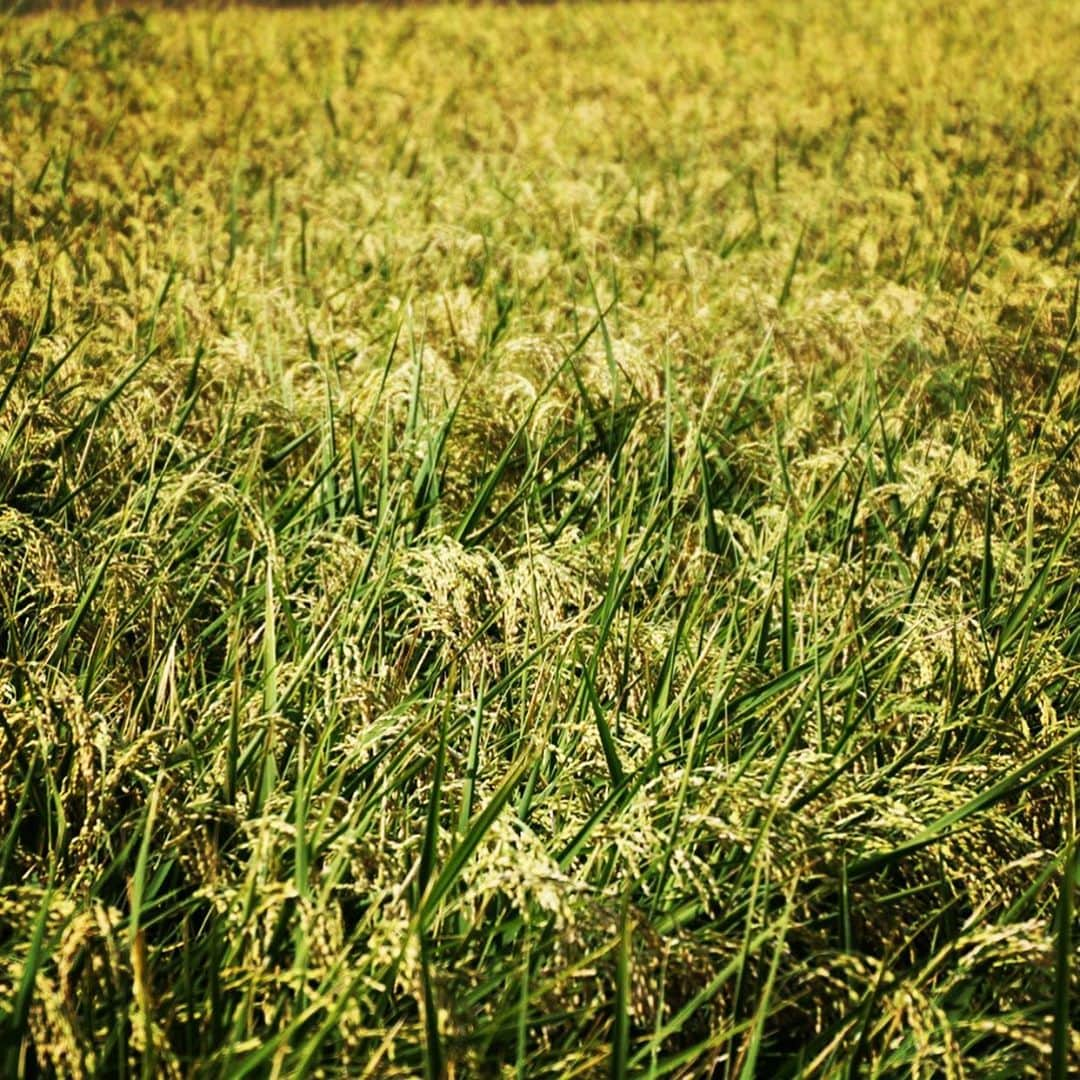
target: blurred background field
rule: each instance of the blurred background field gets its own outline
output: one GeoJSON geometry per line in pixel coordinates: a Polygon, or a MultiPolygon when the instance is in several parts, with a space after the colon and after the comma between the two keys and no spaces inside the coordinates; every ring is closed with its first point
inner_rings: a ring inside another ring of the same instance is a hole
{"type": "Polygon", "coordinates": [[[1078,281],[1080,168],[1080,11],[1071,3],[736,3],[39,13],[0,22],[0,1053],[3,1076],[367,1076],[1066,1077],[1080,1072],[1075,764],[1080,650],[1078,281]]]}

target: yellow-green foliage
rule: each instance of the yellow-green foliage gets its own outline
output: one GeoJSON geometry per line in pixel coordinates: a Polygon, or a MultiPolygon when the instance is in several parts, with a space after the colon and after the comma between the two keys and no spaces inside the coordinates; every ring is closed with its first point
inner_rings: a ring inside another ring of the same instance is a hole
{"type": "Polygon", "coordinates": [[[1078,281],[1080,177],[1080,12],[1072,2],[738,2],[704,5],[52,15],[0,22],[0,1017],[4,1075],[338,1075],[1063,1077],[1080,1073],[1073,907],[1080,650],[1078,281]]]}

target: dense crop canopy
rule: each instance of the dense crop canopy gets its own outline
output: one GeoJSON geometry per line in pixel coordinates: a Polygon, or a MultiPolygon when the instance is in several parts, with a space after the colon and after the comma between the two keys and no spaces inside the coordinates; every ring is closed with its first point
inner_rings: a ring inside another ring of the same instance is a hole
{"type": "Polygon", "coordinates": [[[1076,290],[1080,265],[1080,23],[1075,3],[736,2],[720,4],[26,16],[0,23],[0,1046],[2,1075],[399,1076],[1035,1077],[1080,1075],[1075,760],[1080,737],[1080,380],[1076,290]]]}

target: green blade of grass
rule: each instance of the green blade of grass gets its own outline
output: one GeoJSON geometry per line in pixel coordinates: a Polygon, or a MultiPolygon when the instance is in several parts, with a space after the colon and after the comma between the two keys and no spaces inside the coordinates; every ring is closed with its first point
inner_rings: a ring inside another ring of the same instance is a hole
{"type": "Polygon", "coordinates": [[[517,785],[532,763],[527,757],[523,757],[512,766],[491,798],[471,824],[469,830],[448,857],[441,870],[428,887],[420,901],[417,918],[421,932],[425,931],[433,919],[442,900],[459,879],[463,869],[512,795],[517,785]]]}

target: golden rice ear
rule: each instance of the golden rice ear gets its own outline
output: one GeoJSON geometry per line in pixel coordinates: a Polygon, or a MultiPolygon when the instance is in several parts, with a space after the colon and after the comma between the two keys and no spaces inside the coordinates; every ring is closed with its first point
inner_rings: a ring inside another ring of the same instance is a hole
{"type": "MultiPolygon", "coordinates": [[[[120,929],[122,914],[95,901],[76,907],[69,899],[31,885],[0,888],[0,925],[17,940],[30,940],[35,924],[40,923],[57,946],[37,971],[28,1020],[39,1065],[58,1076],[93,1077],[99,1064],[99,1051],[108,1030],[108,1011],[100,1006],[112,995],[123,992],[130,973],[120,929]],[[92,1020],[87,1024],[80,995],[92,992],[98,997],[92,1020]]],[[[0,976],[0,989],[7,994],[14,991],[7,974],[0,976]]]]}
{"type": "Polygon", "coordinates": [[[663,365],[660,357],[639,343],[621,338],[609,339],[606,343],[600,335],[594,334],[587,346],[582,367],[583,379],[591,393],[606,404],[640,402],[653,402],[659,399],[663,390],[663,365]]]}
{"type": "Polygon", "coordinates": [[[436,542],[422,545],[403,552],[396,558],[390,586],[403,599],[402,628],[406,629],[412,644],[427,643],[445,663],[457,655],[472,676],[478,679],[482,670],[493,676],[501,667],[501,627],[500,610],[505,572],[499,558],[484,549],[466,547],[451,538],[442,538],[436,542]]]}
{"type": "MultiPolygon", "coordinates": [[[[72,552],[63,541],[37,525],[34,517],[11,507],[0,508],[0,593],[4,598],[4,615],[22,632],[32,635],[40,649],[47,650],[55,645],[72,610],[76,597],[76,586],[73,576],[72,552]]],[[[8,649],[16,646],[9,642],[8,649]]]]}
{"type": "Polygon", "coordinates": [[[552,637],[567,641],[586,627],[602,596],[602,584],[578,529],[570,527],[551,545],[537,529],[525,537],[525,544],[508,556],[508,569],[502,587],[502,609],[507,641],[525,651],[552,637]]]}
{"type": "MultiPolygon", "coordinates": [[[[111,717],[87,705],[73,679],[41,661],[29,665],[6,660],[0,662],[0,703],[5,721],[0,730],[0,749],[23,777],[39,775],[60,779],[54,798],[65,823],[65,844],[61,860],[67,876],[74,880],[83,875],[108,846],[109,836],[122,812],[116,802],[127,779],[123,766],[147,767],[152,761],[131,750],[118,759],[117,750],[118,733],[111,717]]],[[[48,822],[32,812],[7,775],[0,783],[0,823],[10,829],[38,830],[47,828],[48,822]]],[[[10,869],[26,876],[42,869],[30,853],[14,850],[9,857],[17,860],[10,869]]]]}

